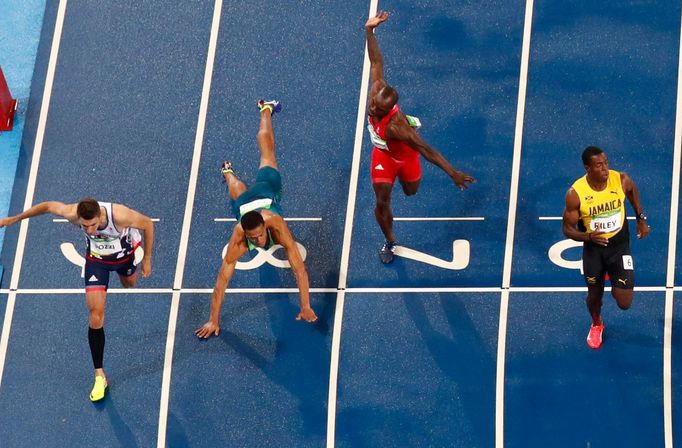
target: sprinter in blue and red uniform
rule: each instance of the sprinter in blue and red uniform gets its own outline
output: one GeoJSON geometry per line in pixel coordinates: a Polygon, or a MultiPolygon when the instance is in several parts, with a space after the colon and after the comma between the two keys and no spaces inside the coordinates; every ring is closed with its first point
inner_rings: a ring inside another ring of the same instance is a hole
{"type": "Polygon", "coordinates": [[[122,285],[127,288],[135,286],[137,280],[135,260],[135,250],[141,245],[145,254],[140,263],[143,277],[148,277],[152,271],[151,263],[154,237],[154,225],[150,218],[123,205],[97,201],[87,197],[78,203],[70,204],[54,201],[42,202],[15,216],[0,219],[0,228],[10,225],[25,219],[49,213],[65,218],[71,223],[78,226],[85,232],[87,247],[85,257],[84,275],[87,307],[89,311],[88,339],[95,371],[95,382],[90,395],[91,401],[98,401],[104,398],[108,385],[103,368],[103,358],[105,339],[103,327],[106,301],[106,293],[109,281],[110,272],[116,272],[122,285]],[[140,230],[144,232],[144,239],[140,233],[140,230]]]}

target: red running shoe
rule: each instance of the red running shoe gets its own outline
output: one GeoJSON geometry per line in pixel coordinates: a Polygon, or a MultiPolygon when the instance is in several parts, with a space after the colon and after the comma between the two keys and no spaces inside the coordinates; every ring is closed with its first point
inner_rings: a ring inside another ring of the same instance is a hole
{"type": "Polygon", "coordinates": [[[596,326],[592,324],[589,333],[587,337],[587,342],[588,346],[594,349],[598,349],[602,344],[602,334],[604,329],[604,325],[602,321],[602,324],[596,326]]]}

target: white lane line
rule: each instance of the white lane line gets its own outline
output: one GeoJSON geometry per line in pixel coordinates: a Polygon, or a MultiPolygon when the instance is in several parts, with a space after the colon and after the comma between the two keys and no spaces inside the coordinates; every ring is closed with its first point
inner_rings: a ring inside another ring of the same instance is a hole
{"type": "Polygon", "coordinates": [[[674,292],[673,288],[667,288],[665,300],[664,327],[663,362],[663,382],[664,432],[665,448],[673,448],[672,396],[672,324],[673,314],[674,292]]]}
{"type": "Polygon", "coordinates": [[[422,293],[500,293],[502,289],[498,287],[427,287],[399,288],[390,287],[386,288],[359,287],[357,288],[346,288],[346,292],[351,293],[413,293],[417,294],[422,293]]]}
{"type": "MultiPolygon", "coordinates": [[[[284,217],[284,221],[295,222],[306,222],[310,221],[313,222],[318,222],[322,221],[322,217],[284,217]]],[[[237,222],[236,218],[214,218],[214,222],[237,222]]]]}
{"type": "MultiPolygon", "coordinates": [[[[587,292],[587,287],[563,287],[559,286],[541,287],[512,287],[508,288],[493,287],[369,287],[345,288],[345,293],[365,293],[388,294],[403,293],[407,294],[448,293],[476,294],[487,293],[500,293],[505,290],[515,293],[565,293],[587,292]]],[[[14,290],[6,289],[0,289],[0,294],[7,294],[14,293],[18,295],[71,295],[84,293],[84,288],[42,289],[27,288],[14,290]]],[[[229,294],[298,294],[298,288],[229,288],[229,294]]],[[[170,294],[175,291],[171,288],[136,288],[132,289],[120,288],[108,288],[107,294],[130,294],[134,295],[157,294],[170,294]]],[[[664,292],[670,289],[677,292],[682,292],[682,286],[668,289],[664,286],[638,286],[634,288],[635,292],[664,292]]],[[[212,294],[212,288],[183,288],[178,291],[183,294],[212,294]]],[[[310,293],[339,293],[339,288],[310,288],[310,293]]],[[[604,291],[610,292],[611,288],[607,286],[604,291]]]]}
{"type": "MultiPolygon", "coordinates": [[[[27,189],[24,204],[24,210],[30,208],[34,199],[35,187],[44,138],[56,68],[67,3],[67,0],[60,0],[58,8],[49,59],[39,118],[27,185],[27,189]]],[[[8,297],[0,342],[0,384],[1,386],[16,297],[16,293],[10,292],[8,297]]],[[[18,289],[20,274],[27,234],[29,219],[21,221],[15,257],[10,284],[10,290],[18,289]]]]}
{"type": "MultiPolygon", "coordinates": [[[[335,448],[335,431],[339,361],[342,326],[345,298],[345,289],[347,285],[347,278],[353,226],[362,147],[362,142],[364,129],[370,69],[370,64],[367,49],[365,44],[363,68],[358,103],[355,136],[345,223],[339,274],[338,291],[335,308],[334,321],[331,350],[329,389],[328,393],[327,448],[335,448]]],[[[376,15],[378,0],[371,0],[369,7],[369,17],[376,15]]]]}
{"type": "Polygon", "coordinates": [[[496,430],[496,448],[503,448],[504,409],[505,366],[506,348],[506,339],[508,316],[509,295],[510,293],[509,289],[505,288],[501,292],[500,302],[497,355],[496,374],[496,412],[495,416],[496,430]]]}
{"type": "MultiPolygon", "coordinates": [[[[229,295],[240,294],[299,294],[299,288],[229,288],[229,295]]],[[[211,294],[214,290],[211,288],[197,288],[195,289],[185,288],[180,291],[184,294],[211,294]]],[[[339,290],[335,288],[309,288],[310,293],[335,293],[339,290]]]]}
{"type": "Polygon", "coordinates": [[[512,265],[518,190],[523,137],[528,70],[533,12],[533,0],[527,0],[525,12],[517,105],[512,166],[509,201],[506,242],[505,247],[502,286],[506,291],[501,292],[498,338],[496,385],[495,438],[497,448],[504,448],[504,395],[505,373],[505,353],[508,304],[512,265]]]}
{"type": "Polygon", "coordinates": [[[394,221],[483,221],[486,219],[483,217],[394,217],[394,221]]]}
{"type": "Polygon", "coordinates": [[[505,249],[502,286],[507,289],[510,285],[515,228],[516,212],[518,198],[518,189],[523,136],[525,109],[527,81],[531,33],[533,8],[533,0],[527,0],[526,5],[519,83],[513,154],[508,216],[507,231],[505,249]]]}
{"type": "Polygon", "coordinates": [[[678,222],[680,175],[682,144],[682,23],[681,21],[680,40],[678,51],[678,72],[675,129],[674,139],[670,214],[669,225],[668,257],[667,262],[666,287],[670,289],[666,294],[664,325],[664,360],[663,364],[664,402],[664,424],[665,448],[673,448],[672,397],[671,371],[672,365],[672,331],[674,296],[673,291],[675,280],[676,245],[678,222]]]}
{"type": "Polygon", "coordinates": [[[190,175],[179,248],[169,317],[161,392],[157,444],[157,448],[164,448],[166,443],[167,422],[170,388],[174,342],[184,270],[191,225],[192,215],[204,136],[207,113],[219,31],[222,6],[222,0],[215,0],[214,11],[212,22],[199,112],[190,175]]]}

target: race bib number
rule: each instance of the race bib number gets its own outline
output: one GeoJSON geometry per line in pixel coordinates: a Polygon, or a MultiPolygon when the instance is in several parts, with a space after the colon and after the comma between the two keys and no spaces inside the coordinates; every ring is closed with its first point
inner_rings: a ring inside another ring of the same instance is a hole
{"type": "Polygon", "coordinates": [[[380,149],[386,150],[388,149],[387,142],[380,137],[378,133],[377,134],[373,127],[370,123],[367,127],[373,145],[380,149]]]}
{"type": "Polygon", "coordinates": [[[626,270],[634,270],[632,256],[630,255],[624,255],[622,256],[623,264],[623,268],[626,270]]]}
{"type": "Polygon", "coordinates": [[[90,251],[92,256],[97,257],[108,256],[124,252],[119,238],[105,239],[90,240],[90,251]]]}
{"type": "Polygon", "coordinates": [[[621,216],[620,212],[610,216],[602,217],[593,217],[590,223],[590,226],[593,231],[601,231],[607,233],[616,232],[621,229],[622,223],[621,216]]]}

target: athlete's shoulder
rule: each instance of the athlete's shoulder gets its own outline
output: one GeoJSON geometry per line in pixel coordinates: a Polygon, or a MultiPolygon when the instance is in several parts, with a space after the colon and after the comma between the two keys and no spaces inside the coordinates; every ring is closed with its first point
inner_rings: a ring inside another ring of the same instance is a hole
{"type": "Polygon", "coordinates": [[[55,202],[55,208],[52,212],[53,214],[60,215],[68,221],[74,224],[78,225],[77,203],[68,204],[55,202]]]}
{"type": "Polygon", "coordinates": [[[231,238],[230,236],[229,246],[235,248],[241,246],[247,247],[246,239],[246,235],[240,222],[238,222],[234,227],[232,233],[231,238]]]}
{"type": "Polygon", "coordinates": [[[573,186],[571,186],[567,191],[565,197],[567,207],[574,208],[572,207],[578,208],[580,205],[580,198],[579,194],[573,186]]]}
{"type": "Polygon", "coordinates": [[[288,226],[285,220],[280,215],[267,211],[263,211],[268,213],[263,213],[264,220],[266,228],[278,234],[283,230],[286,229],[288,230],[288,226]]]}
{"type": "Polygon", "coordinates": [[[260,212],[263,218],[266,223],[270,222],[274,223],[279,222],[284,222],[283,218],[278,214],[272,211],[273,210],[264,209],[260,211],[260,212]]]}
{"type": "Polygon", "coordinates": [[[99,202],[100,206],[110,209],[112,213],[113,222],[116,227],[126,227],[130,225],[130,221],[132,216],[133,210],[126,206],[122,204],[106,202],[99,202]]]}
{"type": "Polygon", "coordinates": [[[587,181],[587,177],[588,176],[584,175],[575,180],[571,185],[571,188],[577,191],[581,188],[588,186],[587,181]]]}

